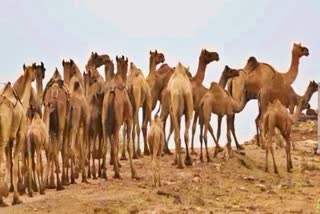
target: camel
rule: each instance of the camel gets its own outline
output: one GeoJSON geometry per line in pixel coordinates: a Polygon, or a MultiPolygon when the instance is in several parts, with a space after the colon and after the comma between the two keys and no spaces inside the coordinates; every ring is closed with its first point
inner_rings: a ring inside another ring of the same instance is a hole
{"type": "MultiPolygon", "coordinates": [[[[88,130],[88,138],[89,142],[88,154],[89,165],[88,172],[88,178],[91,178],[91,174],[95,180],[96,178],[95,158],[98,157],[98,174],[101,178],[101,164],[100,159],[101,161],[102,141],[101,143],[103,137],[102,132],[102,125],[101,121],[102,109],[102,105],[104,93],[103,94],[104,88],[104,82],[102,78],[99,74],[94,65],[92,66],[87,66],[87,73],[84,73],[84,78],[86,87],[87,95],[87,101],[89,106],[89,110],[90,114],[89,113],[88,130]],[[99,141],[99,155],[97,154],[96,143],[97,138],[99,141]],[[92,156],[92,173],[90,166],[91,154],[92,156]]],[[[106,174],[104,174],[104,178],[106,178],[106,174]]]]}
{"type": "MultiPolygon", "coordinates": [[[[127,149],[128,151],[132,178],[137,178],[136,172],[133,166],[131,150],[130,139],[130,134],[132,126],[132,108],[128,94],[125,85],[128,59],[116,57],[117,63],[117,73],[111,81],[108,87],[105,92],[103,102],[102,115],[103,133],[104,143],[111,142],[111,157],[114,167],[115,178],[120,178],[118,155],[119,134],[120,128],[125,123],[127,127],[127,149]]],[[[105,170],[105,163],[102,169],[105,170]]],[[[102,155],[106,156],[106,152],[102,155]]]]}
{"type": "MultiPolygon", "coordinates": [[[[308,48],[303,46],[299,44],[294,43],[292,49],[291,64],[288,71],[285,73],[281,73],[276,70],[270,65],[266,63],[258,62],[255,57],[250,57],[248,60],[246,65],[243,70],[238,77],[234,78],[229,82],[228,86],[228,90],[234,99],[239,102],[242,97],[242,93],[241,89],[244,83],[247,82],[247,86],[246,103],[252,99],[257,99],[258,93],[263,86],[268,83],[273,79],[275,75],[280,75],[286,85],[290,85],[294,82],[298,75],[300,58],[304,56],[308,56],[309,52],[308,48]]],[[[235,119],[233,115],[231,119],[231,130],[238,149],[243,149],[238,142],[235,132],[235,119]]],[[[240,109],[241,112],[244,109],[240,109]]]]}
{"type": "MultiPolygon", "coordinates": [[[[290,85],[283,84],[282,79],[283,78],[275,77],[270,84],[264,86],[260,91],[258,95],[259,113],[256,119],[257,137],[259,140],[259,123],[261,122],[260,118],[262,118],[266,111],[269,104],[270,103],[277,99],[281,102],[282,105],[288,108],[290,113],[293,114],[295,106],[297,106],[299,97],[303,97],[306,105],[302,106],[302,110],[307,109],[308,107],[308,103],[314,93],[318,91],[318,84],[314,81],[310,81],[308,86],[303,96],[298,95],[290,85]]],[[[293,148],[295,148],[294,145],[293,143],[293,148]]],[[[260,124],[260,128],[261,126],[263,124],[260,124]]]]}
{"type": "MultiPolygon", "coordinates": [[[[140,133],[139,114],[139,110],[141,106],[143,109],[143,119],[142,128],[144,143],[144,155],[151,155],[147,143],[147,127],[148,123],[151,119],[152,104],[151,101],[151,92],[148,84],[143,75],[142,71],[136,67],[131,61],[129,70],[130,70],[127,82],[128,93],[130,98],[133,109],[133,124],[132,128],[133,154],[133,158],[136,159],[138,158],[138,155],[141,156],[140,142],[140,133]],[[135,138],[137,134],[137,139],[138,148],[136,152],[135,148],[135,142],[136,144],[135,138]]],[[[122,155],[122,159],[126,159],[126,157],[122,155]]]]}
{"type": "Polygon", "coordinates": [[[146,79],[146,80],[149,85],[150,89],[152,89],[154,85],[156,77],[156,68],[158,64],[163,63],[164,63],[165,59],[164,55],[156,50],[154,52],[150,51],[149,54],[150,54],[149,61],[149,73],[146,79]]]}
{"type": "Polygon", "coordinates": [[[55,188],[59,191],[64,189],[62,185],[68,185],[68,178],[65,166],[66,160],[67,150],[65,141],[66,139],[65,133],[67,114],[70,94],[69,94],[58,70],[56,69],[53,76],[47,84],[43,96],[44,112],[44,116],[43,120],[49,130],[49,135],[50,139],[49,150],[47,157],[48,161],[47,168],[46,184],[47,188],[55,188]],[[59,160],[58,162],[59,151],[61,151],[62,161],[62,183],[59,177],[59,160]],[[54,184],[54,163],[56,170],[56,181],[57,185],[54,184]],[[48,184],[49,173],[50,175],[50,181],[48,184]]]}
{"type": "Polygon", "coordinates": [[[152,167],[152,183],[155,188],[158,186],[161,187],[160,170],[161,161],[161,157],[164,145],[164,135],[163,131],[162,122],[160,118],[156,114],[154,118],[151,122],[150,128],[148,132],[148,142],[151,153],[152,167]]]}
{"type": "Polygon", "coordinates": [[[67,143],[69,144],[68,148],[69,152],[68,153],[71,160],[71,183],[74,184],[77,177],[78,177],[79,169],[81,169],[82,175],[82,182],[87,182],[86,174],[85,169],[85,164],[86,150],[88,142],[88,128],[89,112],[89,108],[85,95],[84,97],[84,92],[81,86],[80,82],[75,82],[70,99],[70,103],[69,108],[67,114],[68,120],[67,124],[68,124],[67,128],[68,138],[70,141],[67,143]]]}
{"type": "Polygon", "coordinates": [[[176,145],[175,156],[175,163],[179,169],[184,168],[181,158],[180,144],[181,144],[180,136],[180,132],[181,118],[183,114],[185,117],[185,127],[184,138],[186,149],[186,157],[184,162],[186,166],[192,165],[192,158],[189,152],[188,143],[189,145],[189,138],[188,133],[190,126],[190,122],[193,115],[193,111],[192,86],[190,80],[187,74],[187,69],[179,62],[176,67],[167,85],[168,95],[170,99],[169,103],[170,109],[170,117],[174,127],[175,147],[176,145]]]}
{"type": "Polygon", "coordinates": [[[31,177],[32,171],[32,164],[33,160],[30,160],[34,157],[34,152],[36,152],[37,161],[36,162],[36,171],[39,189],[40,194],[45,194],[45,189],[43,177],[43,168],[42,155],[41,153],[43,149],[47,152],[48,152],[49,145],[49,141],[48,128],[47,128],[37,112],[34,112],[31,124],[28,129],[26,136],[27,140],[28,165],[28,182],[29,180],[28,186],[29,196],[33,196],[32,185],[32,181],[31,177]]]}
{"type": "MultiPolygon", "coordinates": [[[[13,145],[14,152],[13,157],[12,180],[14,192],[13,197],[12,205],[18,204],[23,202],[19,198],[17,191],[18,187],[18,170],[19,154],[23,151],[25,139],[25,134],[27,126],[26,122],[26,118],[24,108],[18,96],[12,86],[10,82],[8,82],[3,90],[2,90],[0,98],[0,139],[1,139],[0,146],[0,170],[1,168],[0,177],[0,206],[8,206],[4,203],[3,198],[8,196],[8,188],[7,183],[9,183],[9,178],[11,166],[7,163],[7,170],[6,168],[5,179],[3,173],[3,163],[4,159],[3,154],[5,154],[6,147],[12,147],[9,145],[13,145]],[[14,140],[16,142],[13,144],[14,140]]],[[[24,92],[22,97],[25,97],[26,92],[24,92]]],[[[11,159],[7,159],[7,162],[12,160],[11,159]]]]}
{"type": "Polygon", "coordinates": [[[88,61],[86,66],[90,66],[94,65],[97,69],[98,68],[103,65],[105,66],[105,81],[108,82],[114,77],[114,65],[109,55],[106,54],[102,55],[97,54],[97,52],[92,52],[90,57],[88,61]]]}
{"type": "Polygon", "coordinates": [[[72,59],[71,58],[69,62],[64,61],[64,60],[62,61],[63,69],[64,81],[67,86],[72,90],[74,87],[75,82],[79,82],[82,88],[84,88],[84,82],[83,77],[78,67],[72,59]]]}
{"type": "Polygon", "coordinates": [[[39,101],[42,101],[43,91],[43,79],[45,78],[45,74],[46,68],[45,69],[44,65],[42,61],[40,65],[36,65],[35,78],[36,82],[37,96],[39,101]]]}
{"type": "MultiPolygon", "coordinates": [[[[200,152],[200,160],[203,161],[202,149],[203,139],[205,144],[206,150],[207,161],[211,163],[211,158],[209,157],[207,143],[207,133],[211,117],[211,113],[216,113],[221,119],[225,115],[227,115],[227,147],[229,156],[232,157],[231,140],[230,131],[230,117],[241,109],[245,103],[245,96],[244,92],[240,102],[238,102],[232,98],[232,97],[224,88],[227,77],[227,73],[231,72],[229,76],[236,76],[232,72],[240,72],[236,70],[232,71],[226,66],[223,73],[219,83],[213,82],[210,85],[209,91],[203,96],[199,104],[199,113],[200,135],[200,143],[201,147],[200,152]],[[204,130],[202,129],[204,124],[204,130]]],[[[220,148],[218,141],[216,144],[217,146],[215,150],[214,157],[219,152],[220,148]]],[[[243,91],[244,89],[240,89],[243,91]]]]}
{"type": "Polygon", "coordinates": [[[303,97],[298,97],[298,104],[296,110],[293,115],[289,113],[286,107],[282,105],[278,99],[274,100],[272,104],[269,105],[267,110],[263,118],[263,127],[265,135],[262,137],[264,142],[266,138],[266,158],[265,171],[268,172],[268,155],[270,150],[272,156],[274,167],[274,171],[277,175],[278,171],[276,164],[272,144],[272,138],[275,133],[275,128],[278,128],[281,134],[284,138],[286,142],[286,146],[287,168],[287,172],[289,172],[293,169],[291,157],[291,151],[290,153],[291,147],[290,140],[291,126],[297,121],[300,114],[305,101],[303,97]]]}

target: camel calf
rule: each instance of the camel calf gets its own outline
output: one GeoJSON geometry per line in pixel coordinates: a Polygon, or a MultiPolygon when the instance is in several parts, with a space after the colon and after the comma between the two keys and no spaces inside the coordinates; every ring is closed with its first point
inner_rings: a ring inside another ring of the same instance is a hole
{"type": "MultiPolygon", "coordinates": [[[[35,151],[37,156],[36,167],[36,171],[40,194],[44,194],[45,186],[44,188],[43,173],[43,164],[41,154],[41,152],[43,148],[47,151],[49,146],[49,135],[48,130],[45,125],[43,121],[41,120],[40,115],[36,112],[33,117],[31,124],[28,129],[26,137],[27,137],[27,142],[28,164],[28,188],[29,196],[33,196],[32,187],[32,181],[31,177],[32,173],[32,165],[33,161],[32,160],[33,154],[35,151]]],[[[36,179],[35,176],[34,179],[36,179]]]]}
{"type": "Polygon", "coordinates": [[[159,187],[161,187],[160,174],[160,168],[161,156],[163,149],[165,141],[164,140],[163,125],[161,119],[160,119],[157,114],[152,121],[151,124],[150,129],[149,129],[147,138],[151,154],[152,164],[152,177],[153,187],[157,187],[157,183],[159,187]]]}
{"type": "Polygon", "coordinates": [[[266,144],[266,160],[265,171],[268,172],[268,154],[270,149],[273,160],[274,170],[275,173],[278,173],[277,167],[275,161],[274,153],[272,145],[272,138],[275,134],[275,128],[278,128],[281,134],[286,142],[286,149],[287,167],[287,171],[290,173],[293,167],[292,165],[291,154],[290,152],[291,148],[290,139],[291,127],[298,119],[300,113],[305,102],[304,98],[298,96],[298,104],[296,109],[293,115],[289,113],[286,107],[282,105],[280,101],[277,99],[270,104],[269,105],[267,110],[263,118],[263,132],[261,132],[266,134],[262,138],[263,141],[267,140],[266,144]]]}

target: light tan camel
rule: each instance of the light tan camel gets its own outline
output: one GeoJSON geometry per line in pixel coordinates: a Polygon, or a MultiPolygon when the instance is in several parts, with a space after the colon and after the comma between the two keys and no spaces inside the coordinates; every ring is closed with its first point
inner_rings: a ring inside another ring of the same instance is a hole
{"type": "MultiPolygon", "coordinates": [[[[257,99],[258,93],[263,86],[271,81],[277,73],[281,76],[286,84],[291,85],[295,80],[298,74],[299,69],[299,62],[301,57],[310,55],[308,48],[304,47],[300,44],[295,44],[294,42],[292,50],[291,64],[287,73],[281,73],[276,70],[268,64],[260,62],[254,57],[249,58],[246,65],[244,69],[237,78],[233,78],[228,86],[228,90],[234,99],[239,102],[242,97],[242,93],[241,89],[244,83],[247,81],[248,89],[247,87],[246,102],[252,99],[257,99]]],[[[236,119],[232,115],[231,122],[231,130],[238,149],[242,148],[238,142],[235,132],[234,120],[236,119]]],[[[241,112],[244,109],[240,109],[241,112]]]]}
{"type": "Polygon", "coordinates": [[[49,151],[47,155],[48,162],[47,167],[47,172],[46,180],[47,188],[55,188],[58,190],[62,190],[65,188],[61,185],[68,185],[69,183],[66,168],[67,146],[65,133],[67,115],[70,93],[66,88],[60,74],[58,70],[56,69],[53,76],[47,84],[43,94],[44,114],[44,122],[49,130],[50,143],[49,146],[49,151]],[[61,152],[62,162],[62,184],[59,175],[59,152],[61,152]],[[54,164],[56,169],[56,179],[57,185],[54,184],[54,164]],[[50,175],[50,181],[48,184],[49,173],[50,175]]]}
{"type": "MultiPolygon", "coordinates": [[[[90,114],[89,113],[88,130],[88,138],[89,142],[88,153],[89,166],[88,171],[88,178],[91,178],[91,174],[95,180],[96,178],[96,174],[95,159],[98,158],[98,176],[101,177],[101,167],[102,137],[103,139],[101,119],[102,115],[102,105],[104,93],[105,83],[103,79],[100,75],[96,69],[94,65],[90,66],[87,66],[87,73],[84,73],[84,77],[87,94],[87,101],[89,106],[89,110],[90,114]],[[97,150],[96,146],[96,142],[98,138],[99,146],[97,150]],[[92,160],[92,172],[90,165],[90,160],[92,160]]],[[[106,174],[104,174],[104,178],[106,178],[106,174]]]]}
{"type": "Polygon", "coordinates": [[[78,178],[80,169],[82,173],[82,182],[87,182],[87,179],[85,169],[86,150],[88,142],[88,128],[89,118],[89,107],[85,96],[84,95],[84,90],[79,82],[75,82],[70,99],[69,109],[67,113],[67,129],[69,144],[68,148],[68,152],[71,162],[71,183],[74,184],[75,182],[75,178],[78,178]]]}
{"type": "MultiPolygon", "coordinates": [[[[225,114],[227,117],[227,147],[229,156],[232,157],[231,139],[230,132],[230,117],[237,112],[242,108],[245,102],[245,94],[244,92],[240,102],[238,102],[232,98],[230,94],[222,87],[223,85],[220,80],[220,84],[213,82],[211,84],[208,92],[204,95],[199,104],[199,113],[200,135],[200,143],[201,147],[200,154],[200,160],[203,161],[202,148],[203,137],[205,142],[207,161],[209,162],[212,160],[209,156],[207,144],[207,134],[210,121],[211,117],[211,113],[214,113],[218,115],[218,117],[223,117],[225,114]],[[204,124],[204,130],[202,129],[204,124]]],[[[219,151],[219,147],[216,147],[214,157],[219,151]]],[[[222,76],[226,74],[223,72],[222,76]]]]}
{"type": "Polygon", "coordinates": [[[155,115],[154,119],[151,122],[150,129],[149,129],[147,137],[148,137],[148,142],[151,153],[152,167],[152,181],[153,187],[157,187],[157,186],[161,187],[160,170],[161,172],[161,156],[162,154],[165,141],[164,136],[161,118],[157,116],[159,115],[155,115]]]}
{"type": "MultiPolygon", "coordinates": [[[[111,157],[114,167],[115,178],[120,178],[118,154],[119,135],[120,127],[125,123],[127,127],[127,149],[128,151],[131,170],[131,174],[133,178],[137,178],[135,170],[133,166],[132,159],[130,140],[130,136],[132,125],[132,108],[128,94],[126,90],[124,78],[126,78],[126,71],[128,60],[123,57],[121,58],[116,57],[117,63],[117,73],[111,81],[109,86],[106,90],[104,95],[102,113],[103,134],[104,140],[104,144],[111,141],[111,157]]],[[[106,156],[106,148],[103,155],[106,156]]],[[[106,170],[104,162],[103,170],[106,170]]]]}
{"type": "Polygon", "coordinates": [[[44,148],[47,154],[49,147],[49,139],[48,128],[47,128],[37,112],[33,112],[34,116],[33,116],[31,124],[28,129],[26,136],[27,140],[28,163],[28,186],[29,196],[33,195],[32,181],[31,177],[33,169],[32,165],[33,161],[34,153],[36,153],[37,160],[35,166],[36,164],[36,172],[39,189],[40,194],[44,194],[45,193],[45,189],[43,177],[43,166],[42,155],[41,153],[44,148]]]}
{"type": "Polygon", "coordinates": [[[12,205],[18,204],[23,202],[19,198],[17,190],[18,190],[18,170],[19,154],[23,151],[24,147],[25,137],[26,128],[27,128],[25,112],[22,103],[9,82],[1,92],[0,101],[0,141],[0,186],[0,206],[8,206],[4,203],[3,198],[8,196],[8,186],[11,168],[9,164],[7,164],[5,176],[3,175],[4,168],[3,164],[5,151],[6,147],[11,147],[10,144],[13,145],[14,154],[13,155],[12,181],[14,189],[14,193],[13,198],[12,205]]]}
{"type": "Polygon", "coordinates": [[[289,113],[286,107],[282,105],[280,101],[277,99],[271,104],[269,106],[263,118],[263,127],[265,135],[262,139],[264,140],[267,139],[266,144],[266,158],[265,171],[268,172],[268,155],[270,150],[272,156],[274,167],[274,172],[278,174],[278,171],[275,160],[274,153],[272,145],[272,138],[275,133],[275,128],[278,128],[281,134],[284,138],[286,142],[286,148],[287,168],[287,172],[291,172],[292,168],[291,151],[290,153],[291,148],[290,139],[291,127],[298,119],[300,113],[304,104],[304,100],[301,96],[298,99],[298,105],[294,115],[290,114],[289,113]]]}
{"type": "MultiPolygon", "coordinates": [[[[133,157],[134,159],[138,158],[138,155],[141,156],[140,141],[140,133],[139,114],[139,110],[142,106],[143,114],[143,119],[142,128],[144,143],[144,155],[151,155],[147,143],[147,126],[149,121],[151,121],[151,113],[152,109],[151,93],[149,85],[145,79],[141,70],[135,66],[135,64],[131,62],[130,64],[128,80],[127,81],[128,94],[130,98],[132,104],[133,110],[133,125],[132,130],[133,152],[133,157]],[[138,143],[137,151],[135,150],[136,138],[137,134],[137,145],[138,143]]],[[[122,155],[122,159],[126,159],[126,157],[122,155]]]]}
{"type": "Polygon", "coordinates": [[[193,109],[192,88],[190,80],[187,74],[187,69],[179,62],[176,67],[168,83],[167,89],[169,94],[170,100],[170,117],[174,127],[174,133],[176,149],[175,152],[175,162],[178,168],[184,168],[181,157],[181,152],[180,150],[181,142],[180,138],[181,118],[183,114],[185,117],[185,127],[184,138],[186,149],[186,154],[185,163],[187,166],[192,164],[192,158],[189,152],[188,143],[189,145],[189,136],[188,134],[190,126],[190,122],[193,116],[193,109]]]}
{"type": "MultiPolygon", "coordinates": [[[[303,96],[298,95],[290,85],[283,84],[282,78],[276,76],[269,85],[265,85],[260,91],[258,95],[259,113],[256,119],[257,137],[258,140],[260,135],[259,128],[262,124],[260,118],[263,118],[263,116],[267,110],[268,105],[277,99],[281,102],[281,104],[288,108],[291,114],[295,113],[294,112],[294,108],[297,106],[299,97],[303,97],[306,105],[302,106],[302,110],[307,109],[308,107],[308,103],[314,93],[318,91],[318,84],[314,81],[310,81],[308,86],[303,96]]],[[[292,148],[295,148],[294,143],[292,148]]]]}
{"type": "Polygon", "coordinates": [[[83,77],[78,67],[75,62],[74,62],[71,58],[69,62],[64,61],[64,60],[62,61],[63,69],[64,81],[67,86],[72,90],[74,87],[75,82],[79,82],[82,88],[84,88],[84,82],[83,77]]]}

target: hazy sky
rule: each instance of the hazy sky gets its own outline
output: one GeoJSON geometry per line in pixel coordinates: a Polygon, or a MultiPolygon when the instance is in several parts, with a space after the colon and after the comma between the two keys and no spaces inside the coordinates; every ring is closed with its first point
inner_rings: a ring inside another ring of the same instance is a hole
{"type": "MultiPolygon", "coordinates": [[[[179,60],[185,65],[190,67],[193,74],[196,70],[199,55],[202,48],[217,51],[220,56],[220,61],[208,65],[205,81],[207,87],[211,81],[217,81],[225,64],[235,68],[242,68],[251,54],[261,61],[270,63],[279,71],[287,71],[291,58],[291,49],[294,41],[299,41],[309,48],[310,56],[301,59],[299,76],[294,84],[294,88],[299,95],[304,92],[310,79],[319,81],[320,30],[317,22],[320,20],[320,1],[312,1],[282,0],[284,1],[266,0],[255,1],[247,0],[238,1],[224,0],[207,0],[191,1],[169,0],[153,1],[149,0],[121,1],[76,0],[70,1],[55,0],[27,1],[2,0],[0,11],[1,38],[0,42],[2,66],[0,73],[2,82],[10,80],[14,82],[22,71],[22,64],[43,61],[47,70],[46,75],[50,78],[55,67],[62,71],[61,59],[74,59],[82,71],[91,51],[108,54],[114,58],[118,54],[124,54],[146,73],[148,69],[148,58],[149,50],[157,49],[165,54],[166,60],[170,65],[175,66],[179,60]]],[[[257,102],[251,101],[243,112],[237,116],[237,132],[241,140],[250,139],[254,133],[254,121],[257,111],[257,102]]],[[[316,94],[311,101],[312,108],[316,106],[316,94]]]]}

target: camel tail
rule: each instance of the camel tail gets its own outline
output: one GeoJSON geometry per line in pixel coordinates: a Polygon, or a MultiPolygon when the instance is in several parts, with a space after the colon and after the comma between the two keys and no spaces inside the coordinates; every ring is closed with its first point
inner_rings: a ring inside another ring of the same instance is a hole
{"type": "Polygon", "coordinates": [[[114,108],[115,92],[110,92],[109,98],[108,109],[106,119],[106,128],[107,133],[112,133],[112,130],[114,126],[115,121],[114,108]]]}

